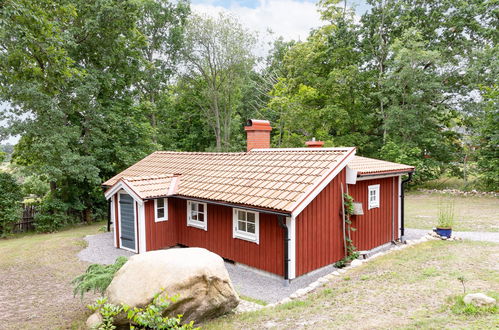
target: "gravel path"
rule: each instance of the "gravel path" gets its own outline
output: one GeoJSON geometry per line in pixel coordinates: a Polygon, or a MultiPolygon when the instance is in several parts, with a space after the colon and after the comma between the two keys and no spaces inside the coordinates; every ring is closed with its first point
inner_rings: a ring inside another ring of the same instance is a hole
{"type": "Polygon", "coordinates": [[[112,232],[107,232],[99,234],[92,235],[88,235],[83,239],[88,242],[88,247],[84,249],[78,253],[78,257],[80,260],[92,263],[107,264],[113,264],[118,256],[124,256],[128,257],[134,255],[134,253],[122,249],[118,249],[114,247],[114,243],[113,239],[112,232]]]}
{"type": "MultiPolygon", "coordinates": [[[[452,236],[460,237],[460,238],[472,240],[477,241],[483,241],[499,243],[499,232],[463,232],[453,231],[452,236]]],[[[431,231],[426,229],[417,229],[405,228],[405,235],[406,239],[411,239],[409,240],[417,239],[421,238],[427,233],[431,231]]]]}
{"type": "Polygon", "coordinates": [[[226,263],[226,267],[229,273],[230,277],[237,292],[241,295],[246,296],[264,301],[268,303],[275,303],[287,297],[299,289],[307,286],[319,278],[333,272],[336,268],[329,266],[319,270],[292,280],[289,286],[284,286],[284,280],[266,274],[262,274],[257,271],[250,269],[240,265],[235,265],[231,263],[226,263]]]}

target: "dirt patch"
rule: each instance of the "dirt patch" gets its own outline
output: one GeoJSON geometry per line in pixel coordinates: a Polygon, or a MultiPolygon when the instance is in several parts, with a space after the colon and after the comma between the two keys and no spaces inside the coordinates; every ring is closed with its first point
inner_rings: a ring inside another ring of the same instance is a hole
{"type": "Polygon", "coordinates": [[[59,233],[43,235],[29,235],[25,237],[0,241],[0,316],[0,329],[28,328],[32,329],[65,328],[78,327],[83,324],[87,312],[86,305],[92,301],[94,297],[88,296],[83,301],[78,297],[73,297],[70,281],[85,270],[89,264],[78,260],[75,256],[82,247],[83,237],[88,234],[97,232],[99,225],[81,227],[59,233]]]}

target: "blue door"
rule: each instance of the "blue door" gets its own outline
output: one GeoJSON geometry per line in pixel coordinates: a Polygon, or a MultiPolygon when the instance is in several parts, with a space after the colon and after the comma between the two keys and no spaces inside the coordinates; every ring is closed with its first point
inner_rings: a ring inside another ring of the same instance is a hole
{"type": "Polygon", "coordinates": [[[126,194],[119,194],[120,214],[120,232],[121,246],[131,250],[136,251],[135,232],[135,219],[134,200],[130,195],[126,194]]]}

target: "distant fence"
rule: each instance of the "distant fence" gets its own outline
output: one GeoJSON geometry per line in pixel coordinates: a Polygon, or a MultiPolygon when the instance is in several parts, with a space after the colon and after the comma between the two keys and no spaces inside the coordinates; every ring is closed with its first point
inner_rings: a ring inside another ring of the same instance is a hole
{"type": "Polygon", "coordinates": [[[36,207],[32,205],[23,205],[23,212],[21,220],[13,225],[13,232],[17,233],[22,232],[26,232],[34,229],[34,218],[36,211],[36,207]]]}

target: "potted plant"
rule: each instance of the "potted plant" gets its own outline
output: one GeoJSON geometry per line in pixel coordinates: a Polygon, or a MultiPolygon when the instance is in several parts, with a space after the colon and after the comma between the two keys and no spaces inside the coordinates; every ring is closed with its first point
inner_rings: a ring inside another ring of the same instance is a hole
{"type": "Polygon", "coordinates": [[[455,213],[454,212],[454,204],[451,200],[447,202],[441,202],[439,206],[437,224],[435,231],[439,236],[450,238],[452,233],[452,228],[454,224],[455,213]]]}

